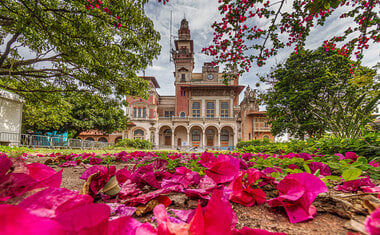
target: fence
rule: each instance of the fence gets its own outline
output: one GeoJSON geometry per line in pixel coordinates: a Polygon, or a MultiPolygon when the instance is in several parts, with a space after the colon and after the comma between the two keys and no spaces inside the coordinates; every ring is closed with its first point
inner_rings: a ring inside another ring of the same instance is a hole
{"type": "Polygon", "coordinates": [[[0,143],[4,145],[18,145],[20,142],[20,134],[16,133],[6,132],[0,132],[0,143]]]}
{"type": "Polygon", "coordinates": [[[19,140],[20,146],[35,148],[57,148],[80,149],[99,149],[110,146],[110,144],[105,142],[91,141],[78,139],[74,139],[65,137],[57,136],[34,135],[25,134],[21,134],[20,141],[19,140]]]}

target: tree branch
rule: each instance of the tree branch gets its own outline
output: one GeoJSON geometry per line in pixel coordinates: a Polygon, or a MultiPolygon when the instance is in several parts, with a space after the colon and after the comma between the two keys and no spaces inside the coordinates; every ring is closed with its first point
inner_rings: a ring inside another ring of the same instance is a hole
{"type": "Polygon", "coordinates": [[[17,33],[13,35],[13,36],[8,42],[5,50],[3,54],[1,55],[0,60],[0,66],[2,65],[10,52],[11,48],[11,46],[17,39],[21,33],[17,32],[17,33]]]}

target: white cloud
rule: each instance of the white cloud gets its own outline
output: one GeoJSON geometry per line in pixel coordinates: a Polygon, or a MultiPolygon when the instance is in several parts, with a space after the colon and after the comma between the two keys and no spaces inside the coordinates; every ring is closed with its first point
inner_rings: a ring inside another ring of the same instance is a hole
{"type": "MultiPolygon", "coordinates": [[[[195,67],[194,72],[199,72],[204,62],[211,61],[212,58],[201,53],[201,49],[211,44],[213,37],[213,30],[211,26],[213,22],[221,18],[218,9],[218,0],[211,1],[199,0],[173,0],[163,6],[154,1],[150,1],[146,7],[146,14],[153,20],[156,30],[160,32],[162,49],[161,54],[158,59],[153,62],[153,66],[148,68],[145,72],[145,76],[155,76],[162,88],[157,91],[162,95],[174,95],[174,64],[169,62],[170,54],[170,16],[172,10],[173,18],[173,25],[172,30],[173,36],[177,36],[178,29],[180,25],[180,21],[186,16],[194,43],[195,61],[195,67]]],[[[320,46],[324,40],[329,39],[333,36],[344,31],[349,20],[338,19],[339,12],[336,12],[333,18],[327,20],[324,27],[318,27],[312,30],[307,42],[307,48],[314,49],[320,46]]],[[[240,84],[254,87],[258,80],[257,73],[262,74],[268,73],[271,67],[277,63],[283,63],[293,50],[293,48],[286,48],[279,51],[278,55],[268,60],[268,63],[262,67],[253,66],[252,71],[244,74],[240,80],[240,84]]],[[[369,49],[365,51],[363,65],[373,67],[379,60],[380,51],[378,45],[371,45],[369,49]]],[[[259,21],[259,25],[265,25],[269,22],[259,21]]],[[[291,5],[287,4],[284,9],[291,9],[291,5]]],[[[264,84],[263,88],[268,87],[264,84]]]]}

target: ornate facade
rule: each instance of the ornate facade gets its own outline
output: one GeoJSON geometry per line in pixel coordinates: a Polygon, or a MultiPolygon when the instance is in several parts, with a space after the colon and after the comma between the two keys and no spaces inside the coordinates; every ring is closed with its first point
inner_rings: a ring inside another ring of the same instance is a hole
{"type": "Polygon", "coordinates": [[[265,124],[263,112],[259,114],[254,114],[258,109],[256,98],[250,90],[246,91],[244,101],[239,105],[239,95],[244,88],[237,80],[230,81],[228,85],[224,84],[223,74],[219,72],[219,67],[206,62],[202,67],[202,72],[194,73],[194,52],[193,45],[187,19],[183,19],[178,33],[178,38],[175,42],[175,49],[171,51],[174,62],[175,96],[161,96],[156,92],[159,85],[155,77],[142,77],[150,83],[149,99],[127,97],[128,106],[126,112],[131,121],[128,129],[123,132],[123,138],[135,139],[139,138],[149,140],[154,146],[164,148],[195,147],[221,149],[232,149],[241,140],[268,137],[262,133],[270,134],[269,127],[265,124]],[[260,129],[254,131],[255,126],[251,127],[248,122],[252,122],[251,117],[265,125],[260,129]],[[242,127],[251,129],[242,131],[242,127]],[[249,131],[253,131],[250,136],[249,131]],[[246,115],[250,116],[241,118],[246,115]]]}
{"type": "MultiPolygon", "coordinates": [[[[239,95],[245,87],[238,84],[239,80],[233,80],[226,86],[223,81],[223,74],[219,72],[219,66],[213,66],[209,63],[204,63],[201,73],[194,73],[194,57],[193,44],[187,20],[183,19],[178,34],[178,40],[175,40],[175,48],[172,52],[175,68],[174,74],[175,78],[175,96],[160,96],[155,89],[160,87],[154,77],[144,77],[151,85],[149,100],[127,98],[128,105],[127,112],[134,126],[127,131],[124,138],[142,138],[150,140],[155,146],[166,147],[177,147],[187,146],[207,148],[233,148],[239,140],[249,140],[247,132],[242,130],[241,126],[247,126],[246,121],[251,121],[250,117],[241,119],[241,114],[248,115],[245,111],[241,113],[241,107],[251,111],[258,111],[258,109],[251,109],[245,106],[251,105],[251,101],[254,97],[244,99],[242,105],[239,105],[239,95]]],[[[252,138],[262,138],[266,135],[252,135],[252,138]]],[[[263,117],[263,112],[255,119],[263,117]]],[[[249,91],[247,95],[252,95],[249,91]]]]}

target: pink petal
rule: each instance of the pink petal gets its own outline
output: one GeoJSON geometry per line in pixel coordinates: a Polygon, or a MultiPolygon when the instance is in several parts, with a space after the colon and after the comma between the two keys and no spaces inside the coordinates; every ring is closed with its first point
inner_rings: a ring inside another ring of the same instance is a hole
{"type": "Polygon", "coordinates": [[[188,235],[188,232],[189,228],[188,224],[182,223],[179,224],[170,222],[165,206],[162,203],[154,208],[153,212],[157,220],[157,224],[158,234],[173,235],[188,235]]]}
{"type": "Polygon", "coordinates": [[[205,231],[205,224],[203,213],[199,203],[198,202],[198,206],[192,219],[189,224],[189,233],[193,235],[203,235],[205,231]]]}
{"type": "Polygon", "coordinates": [[[101,204],[87,204],[72,209],[68,211],[58,214],[55,221],[59,222],[67,233],[82,235],[99,234],[106,234],[108,230],[108,220],[110,213],[110,209],[107,205],[101,204]]]}
{"type": "Polygon", "coordinates": [[[373,235],[380,234],[380,207],[379,207],[367,217],[365,222],[365,228],[367,232],[371,235],[373,235]]]}
{"type": "Polygon", "coordinates": [[[82,205],[92,203],[93,199],[87,195],[80,195],[76,192],[63,188],[48,188],[44,190],[39,192],[38,192],[23,200],[19,205],[28,211],[32,214],[42,217],[54,218],[57,214],[65,212],[82,205]]]}
{"type": "Polygon", "coordinates": [[[231,235],[286,235],[286,233],[285,233],[270,232],[265,230],[260,229],[256,229],[245,227],[244,227],[240,230],[233,230],[231,235]]]}
{"type": "Polygon", "coordinates": [[[5,155],[1,155],[0,158],[0,177],[4,176],[9,170],[13,164],[11,160],[5,155]]]}
{"type": "Polygon", "coordinates": [[[223,183],[232,181],[234,178],[238,176],[239,172],[238,168],[237,168],[229,162],[227,161],[223,161],[215,164],[208,170],[205,171],[205,174],[212,178],[217,184],[219,183],[223,183]]]}
{"type": "Polygon", "coordinates": [[[44,234],[65,234],[61,226],[56,222],[50,219],[38,217],[29,213],[21,207],[10,205],[0,205],[0,234],[10,234],[14,235],[31,234],[39,235],[44,234]]]}
{"type": "Polygon", "coordinates": [[[215,189],[212,196],[205,209],[204,218],[205,230],[205,234],[227,234],[231,231],[231,227],[233,216],[233,211],[230,204],[226,199],[222,198],[223,193],[220,189],[215,189]]]}

